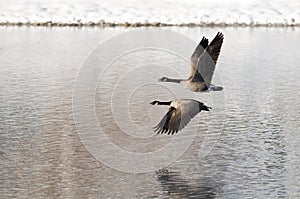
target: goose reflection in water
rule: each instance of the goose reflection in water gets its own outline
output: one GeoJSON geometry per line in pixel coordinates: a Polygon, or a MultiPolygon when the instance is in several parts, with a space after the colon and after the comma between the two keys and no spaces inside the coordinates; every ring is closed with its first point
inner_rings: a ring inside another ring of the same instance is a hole
{"type": "Polygon", "coordinates": [[[156,173],[158,181],[161,183],[162,191],[170,198],[187,198],[208,199],[212,199],[217,197],[217,188],[215,184],[208,179],[199,179],[191,181],[181,178],[179,173],[177,172],[170,172],[167,170],[160,170],[156,172],[156,173]]]}

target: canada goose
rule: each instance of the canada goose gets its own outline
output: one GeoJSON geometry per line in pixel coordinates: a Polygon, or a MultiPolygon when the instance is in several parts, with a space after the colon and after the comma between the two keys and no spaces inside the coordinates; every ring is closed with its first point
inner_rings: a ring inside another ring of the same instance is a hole
{"type": "Polygon", "coordinates": [[[190,67],[191,65],[190,73],[190,77],[187,79],[173,79],[165,77],[160,78],[159,81],[166,82],[172,82],[182,84],[186,88],[192,91],[197,92],[207,91],[209,90],[216,91],[220,91],[224,88],[211,84],[212,77],[214,72],[217,60],[219,56],[224,37],[222,33],[218,32],[217,34],[210,44],[208,46],[208,40],[204,36],[196,48],[190,59],[190,67]]]}
{"type": "Polygon", "coordinates": [[[150,104],[155,105],[166,105],[170,106],[169,110],[168,111],[162,119],[157,126],[154,127],[157,134],[164,134],[162,133],[172,134],[172,135],[185,127],[193,117],[203,110],[208,112],[211,108],[198,101],[190,99],[182,99],[180,100],[175,100],[167,102],[161,102],[156,100],[150,103],[150,104]]]}

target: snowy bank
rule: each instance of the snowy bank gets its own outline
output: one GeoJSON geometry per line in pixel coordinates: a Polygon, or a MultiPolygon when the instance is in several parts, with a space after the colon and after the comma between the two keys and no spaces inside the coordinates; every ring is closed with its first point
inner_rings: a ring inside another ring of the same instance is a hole
{"type": "Polygon", "coordinates": [[[245,25],[258,26],[263,25],[296,26],[300,26],[300,0],[289,0],[285,1],[277,0],[254,0],[250,1],[226,0],[188,0],[160,0],[156,1],[136,0],[53,0],[46,0],[42,1],[38,0],[14,0],[10,1],[0,1],[0,24],[5,25],[16,24],[20,25],[24,24],[33,25],[99,25],[103,26],[108,25],[132,25],[136,26],[143,25],[245,25]]]}

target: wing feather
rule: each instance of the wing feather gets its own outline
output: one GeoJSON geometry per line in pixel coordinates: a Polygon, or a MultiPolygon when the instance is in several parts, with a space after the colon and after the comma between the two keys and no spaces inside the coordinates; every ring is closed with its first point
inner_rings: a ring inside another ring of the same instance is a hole
{"type": "Polygon", "coordinates": [[[194,76],[195,72],[197,68],[198,59],[201,54],[202,54],[204,50],[208,45],[208,38],[207,40],[204,36],[202,39],[194,51],[194,52],[191,57],[190,60],[190,65],[191,69],[190,72],[190,76],[194,76]]]}
{"type": "Polygon", "coordinates": [[[195,76],[193,78],[194,81],[203,81],[203,80],[208,84],[210,84],[212,79],[213,74],[215,70],[215,68],[221,49],[224,38],[224,35],[220,32],[218,32],[214,39],[212,41],[207,47],[203,53],[199,57],[196,69],[197,69],[197,72],[195,72],[195,76]]]}
{"type": "Polygon", "coordinates": [[[170,107],[168,111],[155,128],[155,132],[157,132],[157,134],[164,134],[162,133],[172,134],[176,133],[181,130],[189,123],[191,119],[197,115],[200,111],[198,102],[194,101],[189,101],[191,102],[187,102],[185,108],[178,108],[170,107]]]}

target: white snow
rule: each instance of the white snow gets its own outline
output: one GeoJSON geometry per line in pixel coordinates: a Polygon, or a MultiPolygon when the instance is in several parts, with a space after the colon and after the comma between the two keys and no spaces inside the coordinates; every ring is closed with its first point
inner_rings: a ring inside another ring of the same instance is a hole
{"type": "Polygon", "coordinates": [[[122,23],[126,22],[133,23],[139,22],[146,23],[158,22],[171,24],[194,23],[198,24],[205,23],[212,23],[217,24],[224,23],[228,24],[243,23],[250,25],[257,24],[283,24],[288,25],[300,23],[300,0],[253,0],[249,1],[231,0],[136,0],[50,0],[9,0],[11,1],[0,0],[0,22],[9,22],[14,23],[21,22],[26,23],[45,22],[50,21],[64,23],[75,23],[79,21],[83,23],[92,22],[96,23],[102,20],[113,23],[122,23]]]}

